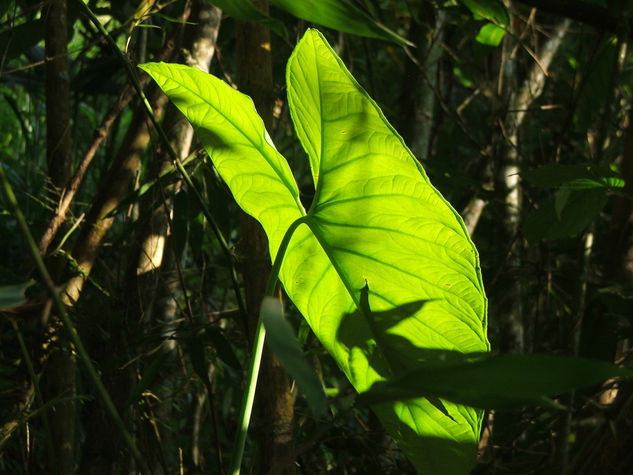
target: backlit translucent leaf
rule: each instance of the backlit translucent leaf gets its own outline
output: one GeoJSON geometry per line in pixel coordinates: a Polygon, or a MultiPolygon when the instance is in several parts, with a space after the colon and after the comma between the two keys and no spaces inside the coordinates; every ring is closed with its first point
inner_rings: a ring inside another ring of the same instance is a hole
{"type": "Polygon", "coordinates": [[[288,164],[271,143],[261,118],[257,114],[251,99],[235,90],[223,81],[197,69],[177,64],[152,63],[139,66],[146,70],[191,123],[219,173],[231,190],[241,208],[261,223],[269,239],[269,245],[273,259],[286,230],[292,222],[305,214],[299,199],[298,188],[288,164]]]}
{"type": "MultiPolygon", "coordinates": [[[[395,377],[423,363],[420,349],[431,348],[465,352],[486,351],[485,322],[486,303],[482,287],[477,254],[457,214],[429,182],[425,173],[374,102],[358,84],[317,31],[310,31],[303,38],[290,59],[287,71],[289,104],[297,134],[309,156],[316,187],[314,200],[308,215],[308,226],[300,226],[292,240],[282,270],[282,280],[287,292],[325,346],[333,355],[359,392],[366,390],[378,379],[395,377]],[[361,306],[361,293],[368,286],[368,306],[383,318],[368,314],[361,306]],[[410,315],[402,306],[420,300],[426,301],[410,315]]],[[[445,403],[449,418],[435,405],[423,399],[375,408],[383,423],[419,469],[428,473],[465,473],[474,459],[479,432],[480,413],[469,408],[445,403]]]]}
{"type": "Polygon", "coordinates": [[[480,30],[476,38],[476,41],[483,44],[495,47],[499,45],[503,39],[505,35],[505,30],[492,23],[486,23],[480,30]]]}
{"type": "MultiPolygon", "coordinates": [[[[221,176],[230,187],[239,206],[261,222],[269,238],[270,252],[274,259],[286,230],[300,217],[283,260],[280,277],[286,292],[358,391],[365,391],[377,381],[399,377],[426,364],[428,349],[468,352],[489,351],[486,335],[486,306],[477,253],[458,215],[430,183],[424,171],[385,118],[379,108],[353,78],[319,32],[310,29],[296,47],[287,68],[289,106],[298,136],[308,155],[315,184],[315,196],[307,217],[299,201],[297,187],[286,163],[269,142],[250,100],[216,78],[184,66],[153,64],[143,66],[193,124],[221,176]]],[[[482,412],[433,398],[381,404],[373,407],[388,430],[419,471],[441,475],[468,473],[475,459],[482,412]]]]}

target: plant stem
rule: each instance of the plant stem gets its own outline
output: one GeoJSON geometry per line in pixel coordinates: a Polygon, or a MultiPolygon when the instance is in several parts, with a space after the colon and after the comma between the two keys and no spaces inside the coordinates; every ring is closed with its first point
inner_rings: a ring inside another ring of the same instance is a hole
{"type": "Polygon", "coordinates": [[[143,473],[149,474],[150,470],[126,428],[99,376],[83,344],[66,311],[65,307],[50,275],[45,265],[23,214],[1,163],[0,164],[0,179],[2,183],[3,189],[9,203],[13,209],[13,212],[22,233],[26,239],[28,248],[35,262],[36,266],[51,297],[58,313],[80,358],[85,365],[89,376],[95,386],[98,394],[119,430],[126,444],[139,465],[143,473]]]}
{"type": "MultiPolygon", "coordinates": [[[[232,475],[238,475],[240,471],[248,429],[254,403],[254,399],[262,356],[265,337],[265,330],[261,313],[260,314],[255,332],[253,348],[249,365],[249,370],[247,378],[247,382],[240,412],[240,421],[234,444],[234,450],[232,458],[230,473],[232,475]]],[[[278,275],[286,251],[291,238],[298,226],[306,221],[307,216],[302,216],[290,225],[283,238],[276,256],[271,271],[266,290],[266,296],[273,297],[278,281],[278,275]]]]}

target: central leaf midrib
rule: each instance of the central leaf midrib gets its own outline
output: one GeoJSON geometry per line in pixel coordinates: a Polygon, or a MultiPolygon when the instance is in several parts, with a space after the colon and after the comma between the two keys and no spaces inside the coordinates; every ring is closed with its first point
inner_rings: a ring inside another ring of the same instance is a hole
{"type": "MultiPolygon", "coordinates": [[[[360,301],[356,296],[353,288],[351,288],[351,284],[348,279],[344,278],[345,274],[331,254],[328,250],[329,247],[324,239],[319,233],[315,231],[310,215],[309,214],[305,220],[305,224],[306,224],[324,252],[327,259],[337,274],[339,279],[347,291],[348,294],[352,300],[356,309],[364,318],[366,327],[368,328],[370,333],[376,342],[381,341],[381,336],[376,334],[372,325],[368,324],[368,317],[361,307],[360,301]]],[[[392,367],[381,346],[377,345],[377,347],[383,359],[387,364],[392,374],[394,374],[394,370],[392,367]]]]}
{"type": "MultiPolygon", "coordinates": [[[[317,173],[313,174],[317,178],[317,182],[315,184],[315,193],[312,204],[308,213],[309,214],[318,204],[321,192],[322,184],[322,175],[324,143],[323,129],[324,125],[323,108],[323,100],[321,86],[319,62],[315,60],[315,67],[317,78],[316,84],[318,89],[317,94],[319,101],[318,105],[319,107],[319,154],[318,158],[319,160],[317,173]]],[[[317,46],[313,43],[313,53],[316,58],[317,55],[317,46]]]]}
{"type": "MultiPolygon", "coordinates": [[[[366,326],[369,328],[370,333],[377,342],[381,341],[381,336],[376,334],[373,327],[368,321],[368,316],[364,314],[359,301],[355,295],[354,289],[350,288],[350,283],[344,278],[344,274],[328,251],[327,245],[322,237],[316,231],[311,219],[312,211],[318,206],[322,185],[322,175],[324,151],[325,148],[324,143],[325,142],[323,132],[324,128],[323,105],[323,98],[320,78],[321,74],[318,61],[316,61],[315,66],[317,81],[319,105],[319,131],[320,135],[319,154],[319,164],[318,173],[315,174],[318,178],[315,188],[315,194],[312,205],[307,215],[308,216],[305,222],[314,236],[346,289],[356,308],[364,318],[366,326]]],[[[383,359],[387,364],[392,374],[394,374],[394,370],[391,365],[381,346],[379,344],[377,347],[381,354],[383,359]]],[[[313,53],[316,58],[317,55],[317,45],[313,42],[313,53]]]]}

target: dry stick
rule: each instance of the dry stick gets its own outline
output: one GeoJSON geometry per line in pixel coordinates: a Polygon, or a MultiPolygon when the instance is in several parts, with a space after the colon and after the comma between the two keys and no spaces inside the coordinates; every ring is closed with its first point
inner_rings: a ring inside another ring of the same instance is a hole
{"type": "MultiPolygon", "coordinates": [[[[66,217],[69,208],[82,182],[86,172],[103,140],[107,137],[110,128],[114,122],[131,100],[136,92],[134,86],[128,85],[120,94],[116,102],[110,109],[99,126],[94,132],[92,141],[69,183],[63,192],[55,214],[47,226],[38,244],[38,248],[41,254],[45,254],[49,246],[66,217]]],[[[150,77],[144,74],[138,81],[142,88],[150,77]]],[[[167,53],[164,49],[157,59],[162,60],[167,53]]]]}
{"type": "Polygon", "coordinates": [[[170,143],[164,131],[160,125],[141,87],[133,69],[128,60],[118,47],[116,43],[104,28],[96,16],[89,7],[80,0],[76,0],[79,6],[111,46],[116,54],[120,57],[125,67],[129,77],[154,127],[175,165],[200,205],[205,217],[209,222],[230,266],[230,274],[240,313],[245,321],[246,319],[246,308],[242,297],[232,256],[228,243],[221,230],[217,222],[211,213],[209,208],[198,191],[170,143]]]}
{"type": "Polygon", "coordinates": [[[68,315],[61,298],[38,250],[25,218],[21,210],[3,167],[0,162],[0,181],[2,182],[3,190],[16,218],[19,227],[27,242],[27,246],[42,278],[43,282],[70,337],[81,360],[85,365],[90,378],[95,386],[98,394],[122,435],[124,441],[144,473],[150,474],[149,468],[125,426],[99,376],[81,340],[68,315]]]}
{"type": "MultiPolygon", "coordinates": [[[[593,249],[595,225],[592,225],[586,233],[583,239],[583,246],[581,260],[582,265],[580,282],[577,299],[578,299],[577,316],[572,332],[572,352],[573,356],[578,357],[580,352],[580,343],[583,321],[585,316],[587,305],[587,289],[590,276],[591,255],[593,249]]],[[[576,402],[576,391],[574,390],[569,394],[568,409],[565,416],[561,440],[560,455],[560,464],[561,472],[563,472],[569,467],[570,451],[571,447],[570,440],[572,432],[572,428],[574,411],[574,406],[576,402]]]]}
{"type": "Polygon", "coordinates": [[[589,76],[593,69],[593,63],[596,58],[597,51],[602,41],[604,34],[602,31],[597,37],[595,41],[586,64],[583,70],[578,83],[572,86],[572,93],[576,87],[574,96],[571,99],[567,107],[568,112],[560,130],[556,131],[555,134],[557,137],[554,149],[554,154],[553,161],[558,163],[564,138],[572,123],[580,97],[589,76]]]}
{"type": "Polygon", "coordinates": [[[10,46],[13,34],[16,16],[17,6],[17,1],[14,5],[12,13],[9,16],[9,23],[8,34],[6,40],[6,45],[2,52],[0,56],[0,77],[1,77],[10,46]]]}
{"type": "Polygon", "coordinates": [[[438,101],[438,103],[446,115],[453,119],[453,120],[464,134],[475,147],[478,151],[480,156],[484,157],[488,157],[484,147],[468,130],[467,126],[458,115],[451,110],[444,100],[441,93],[428,75],[424,67],[412,53],[408,47],[403,47],[405,53],[420,71],[425,81],[432,90],[438,101]]]}
{"type": "MultiPolygon", "coordinates": [[[[70,181],[67,187],[63,190],[61,198],[54,215],[48,224],[38,244],[38,248],[41,254],[45,254],[49,246],[66,217],[69,208],[82,182],[86,172],[94,157],[102,141],[107,137],[110,128],[116,119],[133,97],[135,91],[132,86],[127,86],[121,93],[116,102],[108,112],[98,128],[94,132],[92,141],[87,151],[81,161],[70,181]]],[[[146,77],[141,80],[145,83],[148,78],[146,77]]]]}

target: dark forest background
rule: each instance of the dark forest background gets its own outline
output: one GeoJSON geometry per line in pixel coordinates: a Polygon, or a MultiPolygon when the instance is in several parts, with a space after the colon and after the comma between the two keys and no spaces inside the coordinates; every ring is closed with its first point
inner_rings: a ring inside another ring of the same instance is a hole
{"type": "MultiPolygon", "coordinates": [[[[0,162],[45,264],[106,390],[123,421],[124,431],[111,417],[54,308],[8,197],[0,197],[0,287],[33,282],[20,306],[0,306],[0,473],[136,473],[140,468],[124,437],[130,438],[153,473],[224,473],[231,455],[253,328],[270,269],[266,242],[258,224],[243,215],[200,148],[189,125],[135,64],[159,60],[196,65],[251,95],[279,151],[290,161],[308,204],[312,186],[307,161],[295,138],[285,99],[285,65],[294,45],[308,26],[320,29],[425,167],[432,182],[462,216],[479,251],[489,305],[489,337],[494,351],[578,355],[623,364],[630,363],[633,309],[633,252],[631,233],[633,170],[633,2],[626,0],[505,0],[357,0],[352,3],[374,20],[413,43],[414,47],[316,25],[259,0],[254,3],[274,19],[263,23],[241,21],[221,11],[222,2],[197,0],[155,1],[2,0],[0,10],[0,162]],[[144,89],[163,129],[228,240],[230,253],[223,252],[190,186],[183,183],[144,109],[129,72],[144,89]]],[[[413,469],[368,409],[356,406],[353,389],[289,302],[286,311],[329,396],[326,416],[315,418],[274,355],[265,355],[244,465],[253,473],[412,473],[413,469]]],[[[568,410],[532,407],[487,412],[475,474],[633,473],[633,385],[609,381],[558,399],[568,410]]]]}

